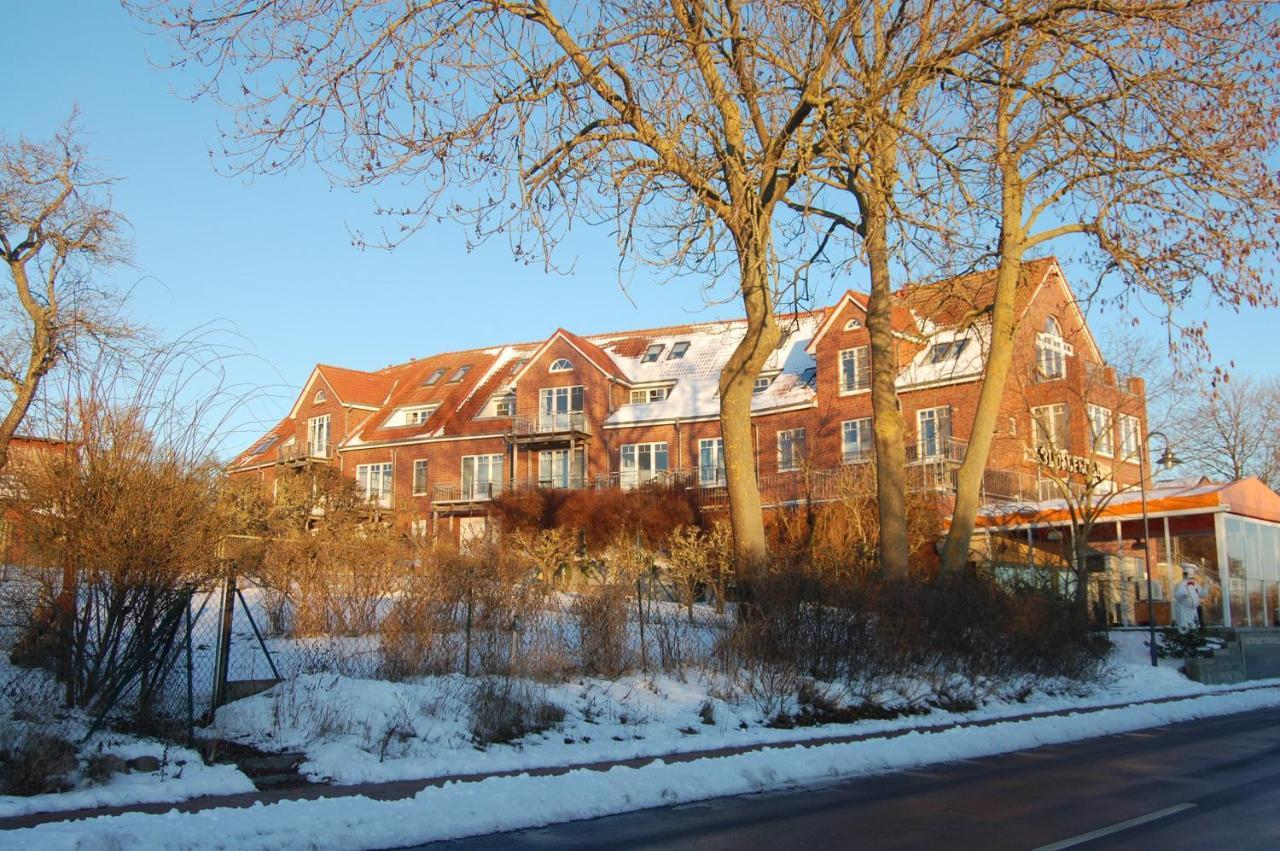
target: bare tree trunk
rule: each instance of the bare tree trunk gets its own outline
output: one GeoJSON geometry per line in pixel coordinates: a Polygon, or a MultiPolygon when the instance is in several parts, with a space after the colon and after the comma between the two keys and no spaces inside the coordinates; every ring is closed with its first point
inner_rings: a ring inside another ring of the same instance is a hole
{"type": "Polygon", "coordinates": [[[865,243],[870,271],[870,292],[866,319],[870,343],[871,391],[875,445],[876,486],[880,524],[880,562],[883,573],[890,578],[902,578],[907,575],[909,554],[906,509],[905,431],[896,393],[898,366],[892,323],[892,294],[887,237],[887,204],[882,198],[869,199],[864,218],[866,224],[865,243]]]}
{"type": "Polygon", "coordinates": [[[955,503],[942,557],[942,569],[948,572],[957,572],[965,566],[981,500],[981,489],[1013,355],[1016,292],[1021,270],[1025,243],[1022,225],[1022,188],[1015,171],[1011,173],[1002,163],[1005,174],[1003,190],[1000,253],[991,322],[991,334],[983,381],[970,438],[956,481],[955,503]]]}
{"type": "Polygon", "coordinates": [[[735,562],[740,576],[749,579],[767,556],[761,498],[755,475],[755,452],[752,437],[751,404],[755,380],[768,357],[778,345],[780,335],[774,314],[763,246],[739,241],[739,264],[742,276],[740,288],[747,318],[746,333],[727,361],[720,378],[721,422],[726,474],[726,484],[734,542],[735,562]]]}
{"type": "Polygon", "coordinates": [[[19,300],[31,323],[31,344],[27,365],[23,374],[9,379],[15,397],[0,424],[0,470],[7,464],[11,439],[26,416],[44,377],[54,365],[56,353],[48,315],[49,309],[41,306],[31,293],[24,259],[8,257],[8,263],[19,300]]]}

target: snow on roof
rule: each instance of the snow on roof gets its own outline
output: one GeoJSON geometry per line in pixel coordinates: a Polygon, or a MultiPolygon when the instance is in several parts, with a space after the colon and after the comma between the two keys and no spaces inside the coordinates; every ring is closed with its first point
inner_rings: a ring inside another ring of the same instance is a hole
{"type": "Polygon", "coordinates": [[[981,375],[984,365],[986,346],[985,333],[987,326],[975,327],[967,329],[939,330],[929,337],[928,344],[921,349],[897,378],[896,383],[899,388],[903,388],[976,378],[981,375]]]}
{"type": "MultiPolygon", "coordinates": [[[[655,333],[633,332],[589,337],[607,353],[632,384],[651,384],[675,383],[664,401],[622,406],[606,419],[605,426],[718,416],[720,411],[718,391],[720,372],[729,355],[742,339],[746,330],[746,322],[737,320],[659,330],[655,333]],[[644,362],[645,351],[656,345],[663,346],[656,360],[644,362]],[[671,359],[673,346],[681,342],[689,344],[682,358],[671,359]]],[[[815,391],[804,382],[804,371],[815,366],[814,359],[804,350],[825,315],[822,311],[783,317],[784,339],[780,347],[771,354],[762,371],[766,375],[777,374],[767,389],[752,396],[752,411],[760,411],[814,403],[815,391]]]]}

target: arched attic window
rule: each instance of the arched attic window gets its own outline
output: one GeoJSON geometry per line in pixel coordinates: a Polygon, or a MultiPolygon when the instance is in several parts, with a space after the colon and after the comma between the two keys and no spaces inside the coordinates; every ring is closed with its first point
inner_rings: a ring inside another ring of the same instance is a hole
{"type": "Polygon", "coordinates": [[[313,398],[313,404],[319,404],[325,402],[327,399],[327,395],[323,389],[317,389],[313,398]]]}
{"type": "Polygon", "coordinates": [[[573,365],[571,361],[565,358],[559,358],[552,362],[548,371],[552,373],[565,372],[573,371],[573,365]]]}
{"type": "Polygon", "coordinates": [[[1055,317],[1049,316],[1046,322],[1044,331],[1038,333],[1036,342],[1037,360],[1037,377],[1040,382],[1059,379],[1066,377],[1066,358],[1074,354],[1073,347],[1063,339],[1061,328],[1055,317]]]}

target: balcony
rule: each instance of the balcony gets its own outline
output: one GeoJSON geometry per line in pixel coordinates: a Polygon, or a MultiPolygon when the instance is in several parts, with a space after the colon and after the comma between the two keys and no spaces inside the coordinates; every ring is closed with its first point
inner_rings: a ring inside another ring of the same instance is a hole
{"type": "Polygon", "coordinates": [[[520,444],[533,443],[552,443],[590,439],[592,432],[591,424],[583,412],[540,413],[535,417],[514,417],[507,437],[511,442],[520,444]]]}
{"type": "Polygon", "coordinates": [[[277,461],[288,466],[299,466],[314,462],[327,462],[333,458],[334,444],[331,442],[317,442],[303,441],[281,446],[277,451],[277,461]]]}
{"type": "Polygon", "coordinates": [[[496,496],[504,491],[504,482],[473,481],[460,483],[443,483],[434,485],[431,490],[431,501],[434,506],[462,506],[491,501],[496,496]]]}

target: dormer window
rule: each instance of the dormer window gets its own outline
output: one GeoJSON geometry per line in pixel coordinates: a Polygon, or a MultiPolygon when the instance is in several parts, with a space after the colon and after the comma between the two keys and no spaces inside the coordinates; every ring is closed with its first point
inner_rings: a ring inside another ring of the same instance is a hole
{"type": "Polygon", "coordinates": [[[327,401],[327,395],[323,389],[317,389],[317,390],[313,398],[313,404],[320,404],[327,401]]]}
{"type": "Polygon", "coordinates": [[[1064,378],[1066,374],[1066,358],[1074,354],[1073,347],[1063,339],[1060,326],[1056,319],[1051,316],[1046,323],[1045,330],[1037,334],[1036,346],[1037,358],[1037,376],[1039,380],[1046,381],[1064,378]]]}
{"type": "Polygon", "coordinates": [[[844,326],[844,331],[851,331],[859,329],[863,327],[861,319],[853,318],[848,320],[844,326]]]}
{"type": "Polygon", "coordinates": [[[462,382],[471,369],[471,365],[464,365],[459,367],[449,380],[449,383],[453,384],[462,382]]]}
{"type": "Polygon", "coordinates": [[[665,344],[652,344],[646,350],[641,359],[641,363],[647,363],[656,362],[665,348],[665,344]]]}
{"type": "Polygon", "coordinates": [[[671,350],[667,356],[667,360],[676,360],[683,359],[690,346],[690,341],[680,341],[673,344],[671,350]]]}
{"type": "Polygon", "coordinates": [[[669,388],[665,387],[634,389],[630,392],[630,400],[631,404],[645,404],[663,401],[668,398],[669,392],[669,388]]]}
{"type": "Polygon", "coordinates": [[[753,388],[753,394],[758,394],[768,389],[776,375],[776,373],[768,375],[760,375],[755,381],[753,388]]]}
{"type": "Polygon", "coordinates": [[[423,405],[399,409],[388,421],[387,425],[391,427],[406,427],[419,426],[425,424],[432,414],[438,409],[440,405],[423,405]]]}
{"type": "Polygon", "coordinates": [[[573,370],[573,363],[568,359],[564,358],[560,358],[553,361],[550,366],[548,372],[555,373],[569,372],[573,370]]]}
{"type": "Polygon", "coordinates": [[[965,338],[936,344],[931,347],[928,357],[929,362],[936,364],[948,359],[958,358],[967,347],[969,340],[965,338]]]}
{"type": "Polygon", "coordinates": [[[442,378],[446,371],[446,369],[442,367],[434,370],[423,383],[426,386],[433,386],[442,378]]]}

